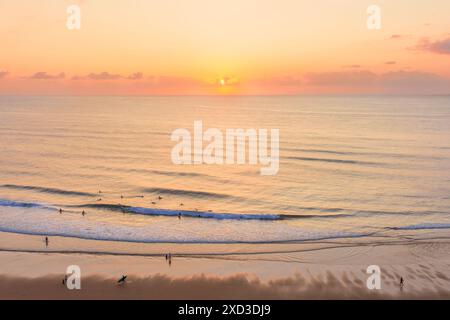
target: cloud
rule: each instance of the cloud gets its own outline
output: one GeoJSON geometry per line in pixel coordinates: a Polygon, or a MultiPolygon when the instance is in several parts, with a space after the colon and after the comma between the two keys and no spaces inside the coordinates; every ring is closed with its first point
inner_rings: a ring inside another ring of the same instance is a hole
{"type": "Polygon", "coordinates": [[[308,85],[319,86],[354,86],[369,85],[374,83],[377,79],[377,75],[370,71],[364,70],[359,71],[337,72],[315,73],[309,73],[305,76],[308,85]]]}
{"type": "Polygon", "coordinates": [[[431,41],[428,39],[422,39],[419,43],[415,48],[419,50],[427,51],[435,53],[450,55],[450,37],[439,41],[431,41]]]}
{"type": "Polygon", "coordinates": [[[351,89],[350,91],[376,92],[389,93],[434,94],[450,94],[450,78],[444,77],[436,74],[418,71],[406,71],[400,70],[381,74],[376,74],[370,71],[335,72],[321,73],[310,73],[305,76],[306,84],[313,87],[325,87],[334,88],[338,87],[351,89]]]}
{"type": "Polygon", "coordinates": [[[380,85],[385,87],[402,91],[405,89],[412,92],[427,92],[440,91],[450,93],[450,79],[435,74],[417,71],[394,71],[396,72],[391,72],[380,75],[379,80],[380,85]]]}
{"type": "Polygon", "coordinates": [[[0,71],[0,79],[4,78],[5,77],[9,74],[9,72],[1,70],[0,71]]]}
{"type": "Polygon", "coordinates": [[[102,72],[98,73],[90,73],[84,76],[77,76],[77,75],[72,77],[72,80],[93,80],[97,81],[110,80],[117,80],[121,79],[132,80],[140,80],[144,78],[144,76],[142,72],[138,72],[128,75],[130,76],[126,76],[119,74],[115,74],[107,72],[102,72]]]}
{"type": "Polygon", "coordinates": [[[128,76],[127,79],[132,80],[139,80],[143,79],[143,75],[144,76],[142,72],[138,72],[134,73],[128,76]]]}
{"type": "Polygon", "coordinates": [[[47,73],[48,72],[36,72],[36,73],[29,77],[28,77],[29,79],[42,80],[48,80],[63,79],[65,78],[65,74],[66,73],[62,72],[56,75],[52,75],[47,73]]]}

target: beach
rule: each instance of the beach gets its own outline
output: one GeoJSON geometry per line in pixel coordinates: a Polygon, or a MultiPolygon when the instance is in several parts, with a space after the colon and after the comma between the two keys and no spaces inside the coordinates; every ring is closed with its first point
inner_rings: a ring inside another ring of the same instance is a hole
{"type": "Polygon", "coordinates": [[[1,242],[0,255],[0,299],[7,299],[450,299],[450,242],[446,240],[426,240],[415,243],[393,243],[375,246],[362,244],[354,241],[251,245],[202,245],[150,244],[146,245],[102,242],[97,244],[81,239],[51,238],[49,248],[45,247],[42,237],[0,233],[1,242]],[[81,290],[69,290],[61,282],[69,265],[78,265],[81,270],[81,290]],[[381,289],[369,290],[366,285],[368,277],[367,266],[376,264],[381,268],[381,289]],[[125,284],[120,285],[116,282],[124,274],[128,276],[125,284]],[[173,257],[170,267],[164,256],[169,251],[173,257]],[[402,289],[399,285],[400,277],[404,277],[405,283],[402,289]]]}
{"type": "Polygon", "coordinates": [[[0,162],[0,292],[1,298],[112,299],[365,299],[449,298],[450,221],[449,210],[450,148],[448,97],[372,97],[347,96],[337,97],[0,97],[0,128],[2,155],[0,162]],[[179,127],[190,131],[200,118],[205,133],[211,127],[223,133],[229,128],[279,128],[279,170],[276,175],[261,175],[261,164],[175,164],[170,157],[175,144],[170,134],[179,127]],[[80,266],[82,290],[68,291],[62,283],[68,266],[80,266]],[[381,289],[368,290],[368,266],[380,267],[381,289]],[[124,284],[117,287],[117,281],[124,275],[128,276],[124,284]]]}

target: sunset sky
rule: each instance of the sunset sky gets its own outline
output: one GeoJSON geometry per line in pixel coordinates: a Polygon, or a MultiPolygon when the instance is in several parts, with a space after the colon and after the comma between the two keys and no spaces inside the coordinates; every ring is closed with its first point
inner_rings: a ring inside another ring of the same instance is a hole
{"type": "Polygon", "coordinates": [[[126,95],[179,94],[364,94],[368,93],[397,94],[450,94],[450,0],[339,0],[229,0],[225,1],[205,0],[0,0],[0,95],[40,94],[71,95],[122,94],[126,95]],[[67,7],[75,3],[81,7],[81,30],[70,30],[66,27],[67,7]],[[372,3],[381,7],[381,30],[369,30],[366,25],[367,9],[372,3]]]}

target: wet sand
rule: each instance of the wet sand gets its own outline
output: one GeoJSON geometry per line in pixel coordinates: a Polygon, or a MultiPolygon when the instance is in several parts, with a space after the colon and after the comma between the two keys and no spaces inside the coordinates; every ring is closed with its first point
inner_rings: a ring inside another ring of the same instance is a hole
{"type": "Polygon", "coordinates": [[[0,299],[450,299],[450,243],[446,240],[432,240],[416,242],[390,243],[373,245],[360,243],[355,239],[330,242],[277,244],[245,244],[227,245],[114,243],[66,238],[50,237],[49,248],[43,242],[43,237],[0,233],[0,299]],[[78,265],[81,269],[81,290],[69,290],[61,283],[68,265],[78,265]],[[366,285],[368,275],[366,271],[367,267],[375,264],[381,267],[381,290],[369,290],[366,285]],[[123,273],[128,275],[127,283],[122,286],[117,285],[117,281],[123,273]],[[173,257],[170,267],[163,255],[170,251],[173,257]],[[399,288],[400,276],[405,279],[404,289],[399,288]]]}

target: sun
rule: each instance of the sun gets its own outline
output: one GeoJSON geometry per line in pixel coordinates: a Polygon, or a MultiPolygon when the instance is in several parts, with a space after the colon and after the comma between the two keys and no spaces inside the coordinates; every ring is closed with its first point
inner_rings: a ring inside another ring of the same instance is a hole
{"type": "Polygon", "coordinates": [[[220,86],[225,86],[226,82],[225,79],[220,79],[219,82],[220,86]]]}

